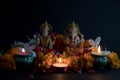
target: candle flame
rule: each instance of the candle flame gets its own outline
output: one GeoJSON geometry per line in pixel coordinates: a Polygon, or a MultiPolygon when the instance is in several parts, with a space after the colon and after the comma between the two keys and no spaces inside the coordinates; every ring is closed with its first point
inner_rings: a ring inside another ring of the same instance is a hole
{"type": "Polygon", "coordinates": [[[101,54],[101,49],[99,45],[98,48],[98,53],[101,54]]]}
{"type": "Polygon", "coordinates": [[[25,53],[25,49],[23,47],[22,49],[22,53],[25,53]]]}
{"type": "Polygon", "coordinates": [[[62,63],[62,59],[60,57],[59,59],[59,63],[62,63]]]}

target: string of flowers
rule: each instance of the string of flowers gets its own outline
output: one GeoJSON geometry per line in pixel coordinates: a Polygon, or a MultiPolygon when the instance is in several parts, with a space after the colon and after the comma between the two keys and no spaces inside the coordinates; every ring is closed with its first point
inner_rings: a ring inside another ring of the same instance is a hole
{"type": "MultiPolygon", "coordinates": [[[[87,70],[92,68],[94,67],[94,63],[93,63],[95,59],[95,57],[91,55],[92,51],[96,51],[96,48],[92,48],[91,50],[84,50],[83,52],[83,49],[87,49],[91,47],[91,46],[88,40],[84,40],[86,41],[75,48],[73,49],[67,46],[66,47],[62,47],[59,50],[59,45],[62,46],[64,43],[64,39],[63,35],[59,34],[57,34],[56,37],[57,41],[54,43],[56,43],[55,46],[56,51],[64,51],[61,53],[56,53],[53,51],[51,51],[46,53],[39,51],[35,51],[38,53],[36,53],[37,55],[33,63],[34,63],[34,67],[35,69],[45,71],[43,70],[48,70],[52,69],[52,64],[56,62],[59,59],[57,58],[62,58],[64,63],[68,64],[68,70],[74,71],[76,70],[83,69],[87,70]],[[82,45],[83,48],[79,47],[82,45]],[[63,44],[61,44],[62,42],[63,44]]],[[[16,70],[14,69],[16,69],[16,65],[15,56],[16,55],[19,53],[19,47],[12,47],[8,52],[3,54],[3,55],[0,56],[0,69],[16,70]]],[[[117,54],[119,53],[112,52],[107,56],[108,60],[108,63],[112,69],[120,69],[120,60],[117,54]]]]}

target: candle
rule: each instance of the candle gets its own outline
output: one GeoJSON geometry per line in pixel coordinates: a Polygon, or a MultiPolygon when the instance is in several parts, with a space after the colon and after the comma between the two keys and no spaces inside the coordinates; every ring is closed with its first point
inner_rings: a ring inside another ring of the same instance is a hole
{"type": "Polygon", "coordinates": [[[63,67],[68,67],[68,64],[62,62],[62,58],[60,58],[59,57],[58,62],[54,63],[53,66],[56,67],[62,68],[63,67]]]}
{"type": "Polygon", "coordinates": [[[93,55],[103,56],[107,56],[110,52],[111,51],[108,51],[104,50],[106,51],[101,51],[100,45],[99,47],[98,45],[98,50],[96,52],[92,52],[93,55]]]}
{"type": "Polygon", "coordinates": [[[97,51],[92,52],[93,55],[99,55],[97,56],[103,55],[103,50],[102,52],[100,46],[98,46],[97,51]]]}

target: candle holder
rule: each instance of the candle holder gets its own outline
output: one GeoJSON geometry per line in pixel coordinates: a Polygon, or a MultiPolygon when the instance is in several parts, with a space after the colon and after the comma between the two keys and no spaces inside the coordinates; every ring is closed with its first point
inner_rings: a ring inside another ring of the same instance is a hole
{"type": "Polygon", "coordinates": [[[33,63],[34,59],[34,53],[25,52],[24,48],[23,50],[22,48],[22,52],[21,52],[15,56],[16,62],[19,64],[29,65],[33,63]]]}
{"type": "Polygon", "coordinates": [[[104,69],[106,66],[108,62],[108,60],[107,55],[111,52],[109,51],[104,51],[100,54],[97,54],[97,52],[92,52],[93,57],[95,57],[94,64],[94,66],[97,70],[99,68],[100,69],[104,69]]]}
{"type": "Polygon", "coordinates": [[[53,70],[56,72],[67,72],[67,70],[68,64],[64,63],[63,61],[62,63],[62,58],[59,58],[58,62],[53,63],[52,66],[53,66],[53,70]]]}
{"type": "Polygon", "coordinates": [[[32,53],[31,53],[27,55],[16,55],[16,62],[21,63],[27,65],[31,64],[33,62],[34,58],[32,53]]]}

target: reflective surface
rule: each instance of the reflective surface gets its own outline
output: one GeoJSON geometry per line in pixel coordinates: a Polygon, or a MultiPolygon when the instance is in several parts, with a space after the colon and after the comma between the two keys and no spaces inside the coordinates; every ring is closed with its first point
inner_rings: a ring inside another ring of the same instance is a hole
{"type": "Polygon", "coordinates": [[[28,71],[22,71],[8,72],[0,72],[1,76],[0,74],[0,80],[120,80],[120,70],[103,70],[101,71],[102,70],[96,72],[98,73],[95,74],[89,74],[86,72],[81,73],[83,74],[74,73],[70,72],[66,73],[52,73],[48,74],[36,73],[28,71]]]}

